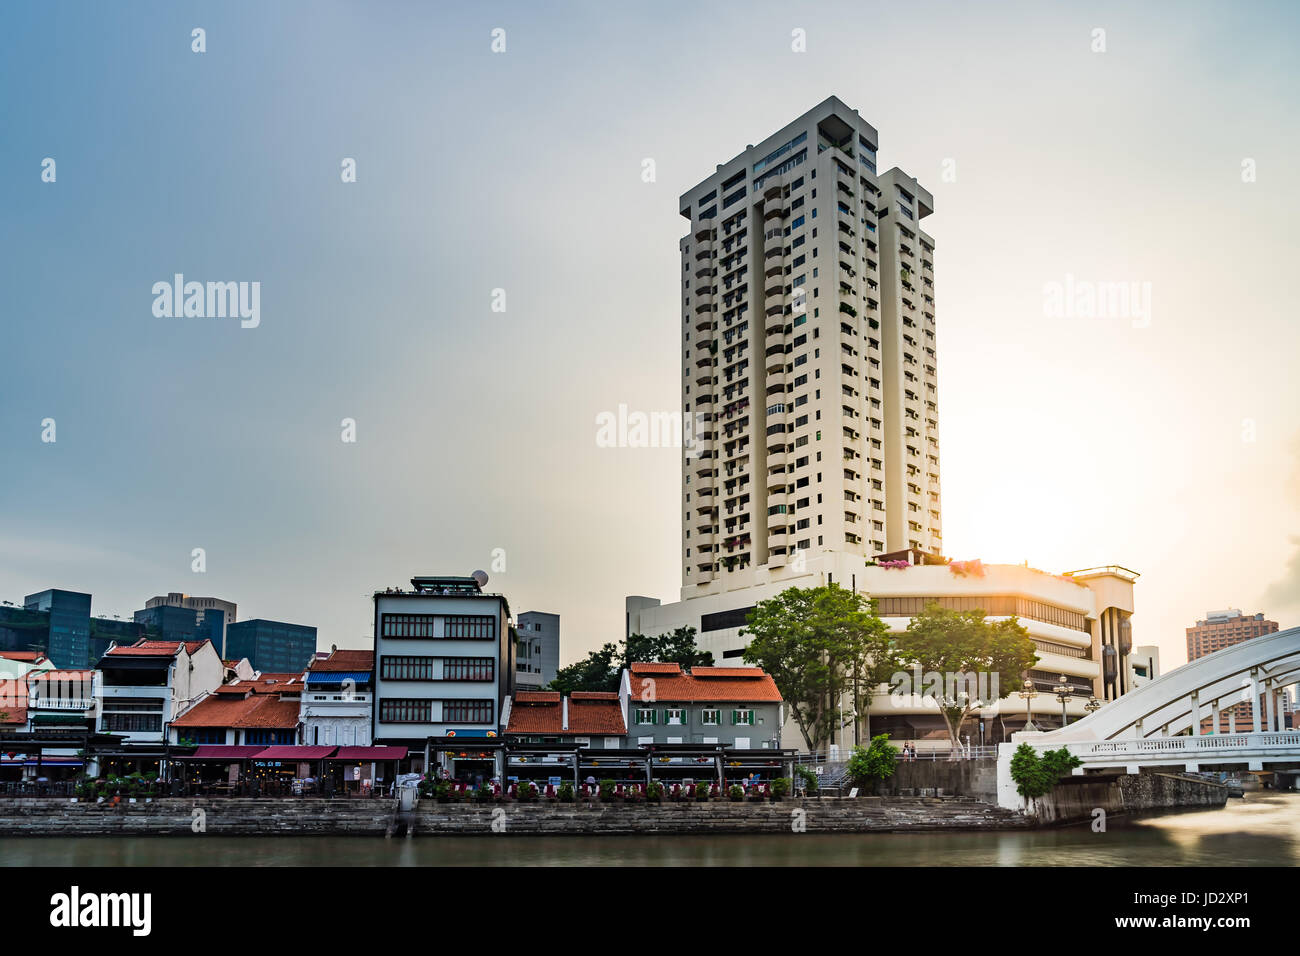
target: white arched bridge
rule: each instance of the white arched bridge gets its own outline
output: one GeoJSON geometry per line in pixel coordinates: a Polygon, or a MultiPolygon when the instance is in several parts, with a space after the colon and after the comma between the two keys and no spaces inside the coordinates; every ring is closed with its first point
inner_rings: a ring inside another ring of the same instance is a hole
{"type": "Polygon", "coordinates": [[[1081,771],[1115,767],[1135,774],[1141,767],[1161,767],[1191,771],[1235,767],[1246,770],[1281,769],[1286,766],[1300,767],[1300,730],[1286,730],[1282,690],[1300,680],[1300,631],[1299,627],[1248,640],[1194,660],[1103,706],[1100,710],[1059,730],[1048,732],[1023,732],[1013,735],[1013,743],[999,745],[999,777],[1009,765],[1010,754],[1024,741],[1041,751],[1065,746],[1082,761],[1081,771]],[[1229,707],[1253,699],[1252,718],[1238,722],[1229,707]],[[1220,730],[1224,710],[1229,714],[1228,732],[1220,730]]]}

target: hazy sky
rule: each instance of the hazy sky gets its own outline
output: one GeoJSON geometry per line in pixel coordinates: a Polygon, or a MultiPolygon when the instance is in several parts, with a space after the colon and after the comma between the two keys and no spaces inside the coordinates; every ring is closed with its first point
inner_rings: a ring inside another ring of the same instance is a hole
{"type": "Polygon", "coordinates": [[[1296,4],[658,3],[654,4],[31,3],[0,7],[0,223],[4,361],[0,385],[0,599],[55,586],[94,593],[94,612],[126,615],[167,590],[234,599],[241,615],[316,624],[324,647],[369,641],[372,591],[422,573],[470,573],[504,549],[506,570],[491,575],[514,609],[561,613],[565,662],[622,633],[624,595],[678,596],[679,452],[596,447],[596,414],[619,407],[660,412],[679,407],[679,193],[832,93],[880,130],[880,169],[899,165],[933,191],[943,500],[947,554],[1061,570],[1117,562],[1139,571],[1135,642],[1160,644],[1168,665],[1184,660],[1184,628],[1210,608],[1236,606],[1300,624],[1300,334],[1293,304],[1300,131],[1296,4]],[[235,318],[155,318],[151,286],[180,272],[189,280],[261,282],[260,326],[244,330],[235,318]],[[1150,283],[1150,316],[1053,317],[1044,287],[1072,283],[1150,283]],[[207,573],[191,572],[191,549],[206,549],[207,573]],[[356,159],[357,183],[340,182],[345,157],[356,159]],[[342,419],[356,419],[357,442],[341,441],[342,419]],[[206,53],[191,52],[193,28],[206,30],[206,53]],[[792,30],[806,30],[807,53],[792,52],[792,30]],[[506,52],[491,52],[493,28],[505,29],[506,52]],[[56,160],[56,182],[41,182],[44,158],[56,160]],[[41,441],[44,418],[56,419],[56,442],[41,441]],[[492,311],[493,289],[505,289],[505,312],[492,311]]]}

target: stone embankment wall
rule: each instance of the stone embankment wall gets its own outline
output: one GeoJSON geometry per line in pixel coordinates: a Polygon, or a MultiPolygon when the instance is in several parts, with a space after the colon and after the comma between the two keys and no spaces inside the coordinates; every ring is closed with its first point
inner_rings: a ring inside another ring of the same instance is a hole
{"type": "Polygon", "coordinates": [[[1089,775],[1067,777],[1060,782],[1049,795],[1036,801],[1035,811],[1040,823],[1061,823],[1090,820],[1094,810],[1100,808],[1109,813],[1132,813],[1158,809],[1194,807],[1223,807],[1228,797],[1228,788],[1222,784],[1160,772],[1145,772],[1137,774],[1089,775]]]}
{"type": "Polygon", "coordinates": [[[968,796],[993,804],[997,804],[997,759],[990,757],[970,760],[944,760],[900,761],[893,775],[881,784],[879,792],[892,795],[929,795],[929,791],[968,796]]]}
{"type": "Polygon", "coordinates": [[[343,834],[384,835],[393,819],[397,800],[380,798],[360,800],[309,798],[263,799],[241,798],[158,798],[151,802],[123,803],[114,808],[107,803],[73,802],[69,798],[0,798],[0,837],[20,836],[167,835],[192,834],[200,824],[204,833],[219,835],[343,834]]]}
{"type": "Polygon", "coordinates": [[[1033,824],[1024,815],[968,799],[870,798],[816,798],[736,803],[725,801],[627,805],[615,803],[438,803],[428,799],[419,801],[416,811],[398,818],[395,800],[168,798],[115,806],[49,798],[0,799],[0,836],[189,835],[200,820],[204,833],[218,835],[385,835],[396,820],[413,826],[415,837],[443,834],[478,834],[505,831],[518,834],[698,834],[788,832],[798,827],[810,832],[854,832],[1005,828],[1023,828],[1033,824]]]}

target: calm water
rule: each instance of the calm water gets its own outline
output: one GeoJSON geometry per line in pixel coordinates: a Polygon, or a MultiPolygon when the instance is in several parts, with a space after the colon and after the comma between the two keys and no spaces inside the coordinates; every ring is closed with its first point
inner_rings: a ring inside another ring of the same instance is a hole
{"type": "Polygon", "coordinates": [[[398,838],[265,837],[255,838],[207,837],[12,838],[0,840],[0,866],[283,866],[613,865],[686,866],[819,865],[862,866],[957,865],[1109,865],[1300,866],[1300,794],[1265,791],[1230,800],[1224,809],[1170,813],[1135,819],[1111,818],[1107,833],[1094,833],[1086,826],[1036,832],[969,832],[908,834],[816,835],[815,816],[810,814],[810,831],[804,834],[616,837],[512,837],[508,835],[398,838]]]}

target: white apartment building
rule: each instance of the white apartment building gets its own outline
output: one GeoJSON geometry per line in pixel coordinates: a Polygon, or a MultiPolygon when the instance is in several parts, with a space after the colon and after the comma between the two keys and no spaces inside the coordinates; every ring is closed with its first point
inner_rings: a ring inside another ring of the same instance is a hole
{"type": "Polygon", "coordinates": [[[371,746],[371,730],[374,702],[374,651],[333,647],[328,657],[313,660],[305,674],[299,717],[304,745],[371,746]]]}
{"type": "Polygon", "coordinates": [[[683,453],[683,599],[754,585],[758,568],[779,579],[802,556],[828,553],[864,557],[905,549],[941,553],[933,240],[918,224],[934,210],[931,194],[899,169],[876,172],[877,131],[834,96],[731,160],[681,196],[679,208],[691,227],[680,243],[682,267],[683,409],[697,425],[683,453]]]}
{"type": "Polygon", "coordinates": [[[141,640],[131,646],[112,646],[95,667],[101,674],[101,694],[97,732],[122,735],[126,744],[152,744],[167,741],[169,725],[222,684],[226,673],[221,660],[211,641],[184,642],[141,640]]]}

